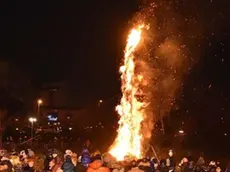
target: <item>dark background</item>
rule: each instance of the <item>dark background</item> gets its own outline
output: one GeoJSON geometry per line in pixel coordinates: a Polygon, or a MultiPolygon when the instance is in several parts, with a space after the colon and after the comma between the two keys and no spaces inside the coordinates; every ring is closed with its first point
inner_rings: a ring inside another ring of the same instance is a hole
{"type": "MultiPolygon", "coordinates": [[[[122,56],[129,24],[128,23],[143,2],[131,0],[114,0],[108,1],[98,0],[92,1],[67,1],[63,2],[51,1],[0,1],[0,58],[14,63],[22,67],[29,74],[32,79],[34,87],[39,88],[41,84],[57,81],[63,81],[68,80],[68,84],[73,88],[74,101],[79,102],[79,104],[84,105],[88,102],[100,99],[108,99],[120,93],[120,84],[118,70],[122,56]]],[[[222,152],[229,155],[230,133],[230,105],[230,92],[229,88],[230,84],[230,65],[229,52],[230,46],[229,19],[230,13],[228,8],[230,4],[229,0],[201,0],[187,1],[180,0],[176,1],[165,1],[165,3],[170,5],[178,15],[183,18],[192,17],[198,24],[188,24],[191,30],[195,30],[194,35],[197,39],[191,43],[190,38],[186,38],[185,44],[189,44],[189,48],[194,60],[194,64],[189,73],[185,76],[183,90],[177,101],[177,109],[173,109],[169,116],[172,116],[171,122],[166,123],[169,131],[181,128],[186,128],[191,134],[187,142],[194,146],[195,142],[200,148],[204,149],[208,147],[208,151],[222,152]]],[[[163,8],[164,4],[160,1],[155,1],[159,8],[163,8]]],[[[105,115],[105,119],[111,119],[105,115]]]]}

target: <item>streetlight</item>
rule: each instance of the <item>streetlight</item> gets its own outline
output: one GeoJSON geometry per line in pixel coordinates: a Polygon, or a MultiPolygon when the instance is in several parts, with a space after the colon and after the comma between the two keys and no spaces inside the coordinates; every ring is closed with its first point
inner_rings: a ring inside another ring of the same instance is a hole
{"type": "Polygon", "coordinates": [[[99,100],[98,102],[98,106],[100,106],[103,102],[103,100],[99,100]]]}
{"type": "Polygon", "coordinates": [[[38,99],[37,102],[37,107],[38,119],[39,121],[40,115],[40,108],[43,103],[42,99],[38,99]]]}
{"type": "Polygon", "coordinates": [[[32,146],[33,134],[34,123],[38,121],[36,120],[38,119],[31,117],[30,116],[29,121],[31,124],[31,144],[32,146]]]}
{"type": "Polygon", "coordinates": [[[179,134],[184,134],[184,131],[183,130],[179,130],[179,134]]]}
{"type": "Polygon", "coordinates": [[[40,106],[43,102],[41,99],[38,99],[37,102],[40,106]]]}

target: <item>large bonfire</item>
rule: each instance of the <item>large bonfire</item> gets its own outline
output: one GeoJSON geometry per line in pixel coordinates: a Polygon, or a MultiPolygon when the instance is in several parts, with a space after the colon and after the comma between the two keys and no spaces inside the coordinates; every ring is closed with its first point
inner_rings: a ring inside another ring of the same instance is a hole
{"type": "Polygon", "coordinates": [[[167,113],[175,103],[175,97],[181,86],[181,80],[185,71],[187,71],[188,63],[188,58],[186,55],[186,46],[177,41],[181,39],[181,31],[174,29],[174,24],[170,25],[169,21],[175,22],[174,18],[172,19],[171,15],[161,18],[160,17],[156,23],[154,15],[156,6],[154,3],[150,3],[137,14],[132,21],[136,24],[129,34],[126,45],[123,65],[120,67],[121,79],[121,85],[122,97],[120,103],[116,108],[116,110],[120,116],[119,125],[117,136],[109,151],[110,154],[119,161],[124,160],[127,155],[138,159],[144,156],[150,145],[153,127],[154,122],[167,113]],[[170,28],[170,35],[168,31],[170,28]],[[151,29],[149,27],[151,23],[151,29]]]}
{"type": "Polygon", "coordinates": [[[114,142],[109,151],[109,153],[119,161],[124,159],[127,155],[136,158],[142,158],[142,136],[141,132],[142,124],[145,115],[143,110],[147,103],[140,97],[144,96],[141,87],[144,81],[144,76],[136,72],[137,65],[136,61],[136,57],[135,53],[139,45],[142,38],[142,34],[145,27],[144,25],[139,25],[132,29],[128,37],[126,48],[125,47],[124,64],[120,68],[122,86],[121,91],[122,89],[122,97],[120,103],[116,108],[116,110],[120,116],[118,134],[114,142]]]}

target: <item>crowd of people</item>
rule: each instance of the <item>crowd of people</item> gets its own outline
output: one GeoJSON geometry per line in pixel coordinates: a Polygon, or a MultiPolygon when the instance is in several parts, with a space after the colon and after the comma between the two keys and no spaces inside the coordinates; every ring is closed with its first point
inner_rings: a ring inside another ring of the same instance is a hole
{"type": "Polygon", "coordinates": [[[0,158],[0,171],[7,172],[70,172],[136,172],[200,172],[230,172],[230,166],[223,168],[219,162],[210,161],[210,163],[206,163],[203,157],[200,157],[196,163],[191,157],[185,157],[178,163],[176,162],[172,151],[169,151],[168,157],[160,160],[154,157],[146,157],[142,159],[137,160],[130,157],[125,157],[123,161],[118,161],[109,154],[102,154],[98,151],[90,154],[90,146],[86,145],[83,149],[81,154],[78,155],[70,150],[65,150],[64,155],[54,149],[50,149],[43,157],[39,157],[30,149],[23,150],[19,153],[13,152],[9,155],[10,154],[3,153],[0,158]]]}

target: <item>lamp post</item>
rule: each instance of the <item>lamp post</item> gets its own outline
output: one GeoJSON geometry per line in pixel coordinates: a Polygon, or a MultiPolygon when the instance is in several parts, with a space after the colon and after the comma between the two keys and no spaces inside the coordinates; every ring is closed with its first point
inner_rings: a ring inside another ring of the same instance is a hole
{"type": "Polygon", "coordinates": [[[38,118],[38,122],[40,119],[40,108],[43,103],[42,99],[38,99],[37,102],[37,110],[38,118]]]}
{"type": "Polygon", "coordinates": [[[99,100],[98,103],[98,108],[103,102],[103,100],[99,100]]]}
{"type": "Polygon", "coordinates": [[[184,134],[184,130],[179,130],[179,134],[182,135],[184,134]]]}
{"type": "Polygon", "coordinates": [[[29,121],[31,124],[31,147],[32,145],[33,137],[33,133],[34,123],[38,121],[36,120],[38,119],[31,117],[30,116],[29,121]]]}

